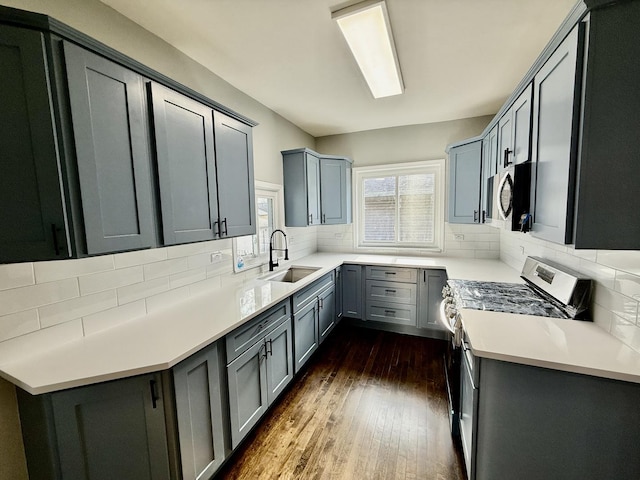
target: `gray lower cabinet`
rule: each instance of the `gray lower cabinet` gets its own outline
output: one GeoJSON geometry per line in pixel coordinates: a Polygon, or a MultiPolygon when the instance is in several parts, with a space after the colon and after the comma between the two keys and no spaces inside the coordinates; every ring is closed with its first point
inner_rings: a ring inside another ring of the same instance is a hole
{"type": "Polygon", "coordinates": [[[33,396],[18,389],[19,407],[30,480],[74,479],[165,480],[172,478],[167,441],[168,432],[165,417],[165,404],[162,392],[162,380],[160,374],[150,374],[38,396],[33,396]]]}
{"type": "Polygon", "coordinates": [[[442,288],[446,285],[447,277],[446,270],[440,269],[421,269],[418,273],[418,328],[431,329],[444,332],[444,328],[440,323],[439,318],[439,307],[442,300],[442,288]]]}
{"type": "Polygon", "coordinates": [[[637,427],[640,423],[640,385],[621,381],[476,357],[468,350],[463,356],[461,376],[461,401],[460,430],[469,480],[517,479],[526,480],[551,479],[575,480],[632,479],[640,478],[640,458],[637,454],[637,446],[640,442],[640,431],[637,427]]]}
{"type": "Polygon", "coordinates": [[[351,222],[351,161],[344,157],[328,155],[323,155],[306,148],[282,151],[285,206],[285,226],[292,227],[326,224],[346,224],[351,222]]]}
{"type": "Polygon", "coordinates": [[[67,145],[74,154],[80,188],[79,196],[86,235],[86,250],[88,254],[94,254],[152,247],[157,245],[152,194],[151,160],[148,141],[148,118],[143,77],[121,66],[69,42],[63,42],[73,137],[73,145],[67,145]]]}
{"type": "Polygon", "coordinates": [[[175,394],[176,415],[182,476],[183,480],[210,479],[226,458],[226,442],[225,427],[226,417],[223,413],[223,393],[221,381],[221,364],[218,343],[214,343],[178,364],[172,369],[175,394]]]}
{"type": "Polygon", "coordinates": [[[531,207],[533,220],[531,231],[532,236],[559,243],[569,243],[572,237],[573,205],[577,151],[573,144],[576,138],[578,116],[575,113],[578,97],[577,85],[581,71],[578,52],[579,48],[580,30],[577,26],[547,61],[535,77],[532,160],[532,190],[531,207]]]}
{"type": "Polygon", "coordinates": [[[344,264],[342,267],[342,288],[343,316],[358,319],[364,318],[363,309],[363,266],[359,265],[344,264]]]}
{"type": "Polygon", "coordinates": [[[294,327],[294,338],[295,372],[297,373],[317,349],[319,345],[318,334],[318,311],[319,307],[317,301],[313,301],[298,311],[294,313],[293,317],[294,327]]]}
{"type": "Polygon", "coordinates": [[[256,425],[269,406],[292,380],[294,371],[293,358],[293,338],[291,317],[289,313],[289,302],[285,301],[272,308],[266,313],[256,318],[226,336],[227,353],[227,370],[232,448],[236,448],[249,431],[256,425]]]}
{"type": "Polygon", "coordinates": [[[481,197],[480,187],[481,183],[482,151],[482,140],[479,139],[469,143],[448,148],[449,170],[449,185],[448,218],[449,223],[481,223],[482,219],[481,197]]]}
{"type": "Polygon", "coordinates": [[[334,328],[337,322],[335,305],[336,305],[336,286],[331,286],[319,294],[318,299],[318,336],[319,342],[321,345],[334,328]]]}
{"type": "Polygon", "coordinates": [[[336,322],[339,322],[343,315],[343,281],[342,274],[343,276],[342,266],[335,269],[335,310],[336,322]]]}
{"type": "Polygon", "coordinates": [[[417,327],[417,269],[382,266],[365,266],[365,316],[366,320],[413,327],[417,327]]]}

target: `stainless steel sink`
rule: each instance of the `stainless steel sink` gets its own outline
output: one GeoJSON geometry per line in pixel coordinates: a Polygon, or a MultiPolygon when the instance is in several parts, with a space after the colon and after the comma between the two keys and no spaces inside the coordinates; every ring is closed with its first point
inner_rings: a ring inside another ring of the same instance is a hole
{"type": "Polygon", "coordinates": [[[294,283],[304,278],[320,269],[320,267],[304,267],[292,266],[285,270],[270,274],[262,278],[265,280],[279,282],[294,283]]]}

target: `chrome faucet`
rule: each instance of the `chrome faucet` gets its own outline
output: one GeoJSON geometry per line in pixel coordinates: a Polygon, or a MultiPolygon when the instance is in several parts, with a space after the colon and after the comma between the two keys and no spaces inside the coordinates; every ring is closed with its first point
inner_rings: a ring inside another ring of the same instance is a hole
{"type": "Polygon", "coordinates": [[[280,229],[275,229],[272,233],[270,238],[269,253],[269,271],[273,271],[275,267],[279,266],[278,260],[276,256],[276,261],[273,261],[273,251],[284,251],[285,253],[284,260],[289,260],[288,255],[288,247],[286,235],[284,231],[280,229]],[[279,249],[273,248],[273,236],[278,232],[282,233],[284,239],[285,245],[285,249],[279,249]]]}

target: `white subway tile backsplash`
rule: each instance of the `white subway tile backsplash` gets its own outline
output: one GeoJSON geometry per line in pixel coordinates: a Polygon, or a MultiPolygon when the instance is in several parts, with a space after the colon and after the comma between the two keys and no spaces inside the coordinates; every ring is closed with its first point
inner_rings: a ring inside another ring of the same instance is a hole
{"type": "Polygon", "coordinates": [[[82,296],[61,302],[41,307],[38,309],[41,327],[44,328],[108,309],[117,306],[116,290],[109,290],[107,291],[86,296],[82,296]]]}
{"type": "Polygon", "coordinates": [[[100,256],[80,259],[51,261],[49,262],[37,262],[33,264],[34,268],[36,283],[42,283],[64,279],[72,278],[115,269],[113,255],[100,256]]]}
{"type": "Polygon", "coordinates": [[[133,266],[135,267],[124,268],[98,274],[79,277],[79,282],[81,295],[86,295],[98,292],[117,288],[141,282],[144,280],[143,266],[133,266]]]}
{"type": "Polygon", "coordinates": [[[640,251],[615,251],[599,250],[597,253],[597,262],[601,264],[609,266],[613,268],[640,276],[640,251]]]}
{"type": "Polygon", "coordinates": [[[83,317],[82,322],[84,330],[84,335],[91,335],[121,324],[133,319],[146,315],[147,312],[144,299],[133,302],[83,317]]]}
{"type": "Polygon", "coordinates": [[[167,248],[157,248],[155,249],[151,249],[129,252],[114,255],[115,268],[119,269],[124,268],[142,265],[149,263],[166,260],[168,258],[167,253],[167,248]]]}
{"type": "Polygon", "coordinates": [[[0,342],[38,330],[40,327],[37,309],[33,309],[0,317],[0,342]]]}
{"type": "Polygon", "coordinates": [[[635,350],[640,352],[640,329],[636,324],[628,322],[624,319],[613,314],[613,322],[611,328],[611,334],[635,350]]]}
{"type": "Polygon", "coordinates": [[[174,274],[169,277],[170,283],[170,288],[173,289],[201,281],[206,279],[206,267],[201,267],[193,269],[180,273],[174,274]]]}
{"type": "Polygon", "coordinates": [[[223,240],[218,240],[194,243],[167,247],[167,255],[168,259],[186,257],[203,253],[207,253],[226,249],[231,250],[231,239],[221,239],[223,240]]]}
{"type": "Polygon", "coordinates": [[[617,271],[615,278],[615,290],[626,296],[630,297],[640,302],[640,276],[639,276],[621,271],[617,271]]]}
{"type": "Polygon", "coordinates": [[[0,290],[10,289],[24,286],[33,285],[35,282],[32,263],[21,263],[19,264],[6,264],[0,265],[0,290]]]}
{"type": "Polygon", "coordinates": [[[165,261],[152,263],[144,265],[144,276],[145,280],[149,280],[162,277],[166,277],[172,274],[183,272],[188,269],[187,259],[183,257],[179,258],[171,259],[165,261]]]}
{"type": "Polygon", "coordinates": [[[118,304],[121,305],[158,294],[163,292],[169,290],[169,277],[162,277],[160,278],[154,279],[118,288],[117,290],[118,304]]]}
{"type": "Polygon", "coordinates": [[[613,321],[613,314],[614,313],[595,303],[593,305],[592,312],[593,322],[605,331],[610,332],[613,321]]]}
{"type": "Polygon", "coordinates": [[[216,288],[220,288],[221,284],[221,276],[216,276],[203,281],[202,281],[189,285],[189,292],[191,296],[196,296],[205,293],[207,293],[216,288]]]}
{"type": "Polygon", "coordinates": [[[17,337],[7,340],[1,343],[0,354],[0,364],[7,362],[18,361],[24,358],[29,357],[52,350],[66,343],[81,339],[83,335],[82,322],[79,319],[42,329],[17,337]]]}
{"type": "Polygon", "coordinates": [[[78,282],[76,278],[72,278],[64,280],[39,284],[7,290],[0,291],[0,315],[6,315],[65,300],[79,296],[78,282]]]}
{"type": "Polygon", "coordinates": [[[161,310],[171,306],[188,298],[190,295],[188,285],[180,288],[149,297],[145,298],[147,313],[151,313],[155,311],[161,310]]]}

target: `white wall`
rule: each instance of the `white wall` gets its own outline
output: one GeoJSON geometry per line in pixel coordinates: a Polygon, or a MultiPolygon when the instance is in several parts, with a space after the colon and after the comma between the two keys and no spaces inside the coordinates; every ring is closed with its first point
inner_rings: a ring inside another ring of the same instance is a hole
{"type": "MultiPolygon", "coordinates": [[[[446,158],[445,149],[448,144],[479,135],[493,117],[485,116],[445,122],[398,127],[316,138],[316,148],[318,152],[348,156],[356,167],[439,159],[446,158]]],[[[468,258],[499,258],[499,232],[494,228],[475,225],[457,225],[445,223],[443,255],[468,258]],[[463,235],[462,239],[456,239],[456,235],[463,235]]],[[[353,225],[318,226],[318,251],[354,251],[354,238],[353,225]]],[[[367,249],[367,253],[383,252],[389,254],[402,254],[402,251],[367,249]]],[[[419,250],[412,253],[418,255],[433,255],[433,253],[419,250]]],[[[360,253],[366,251],[359,248],[360,253]]]]}

